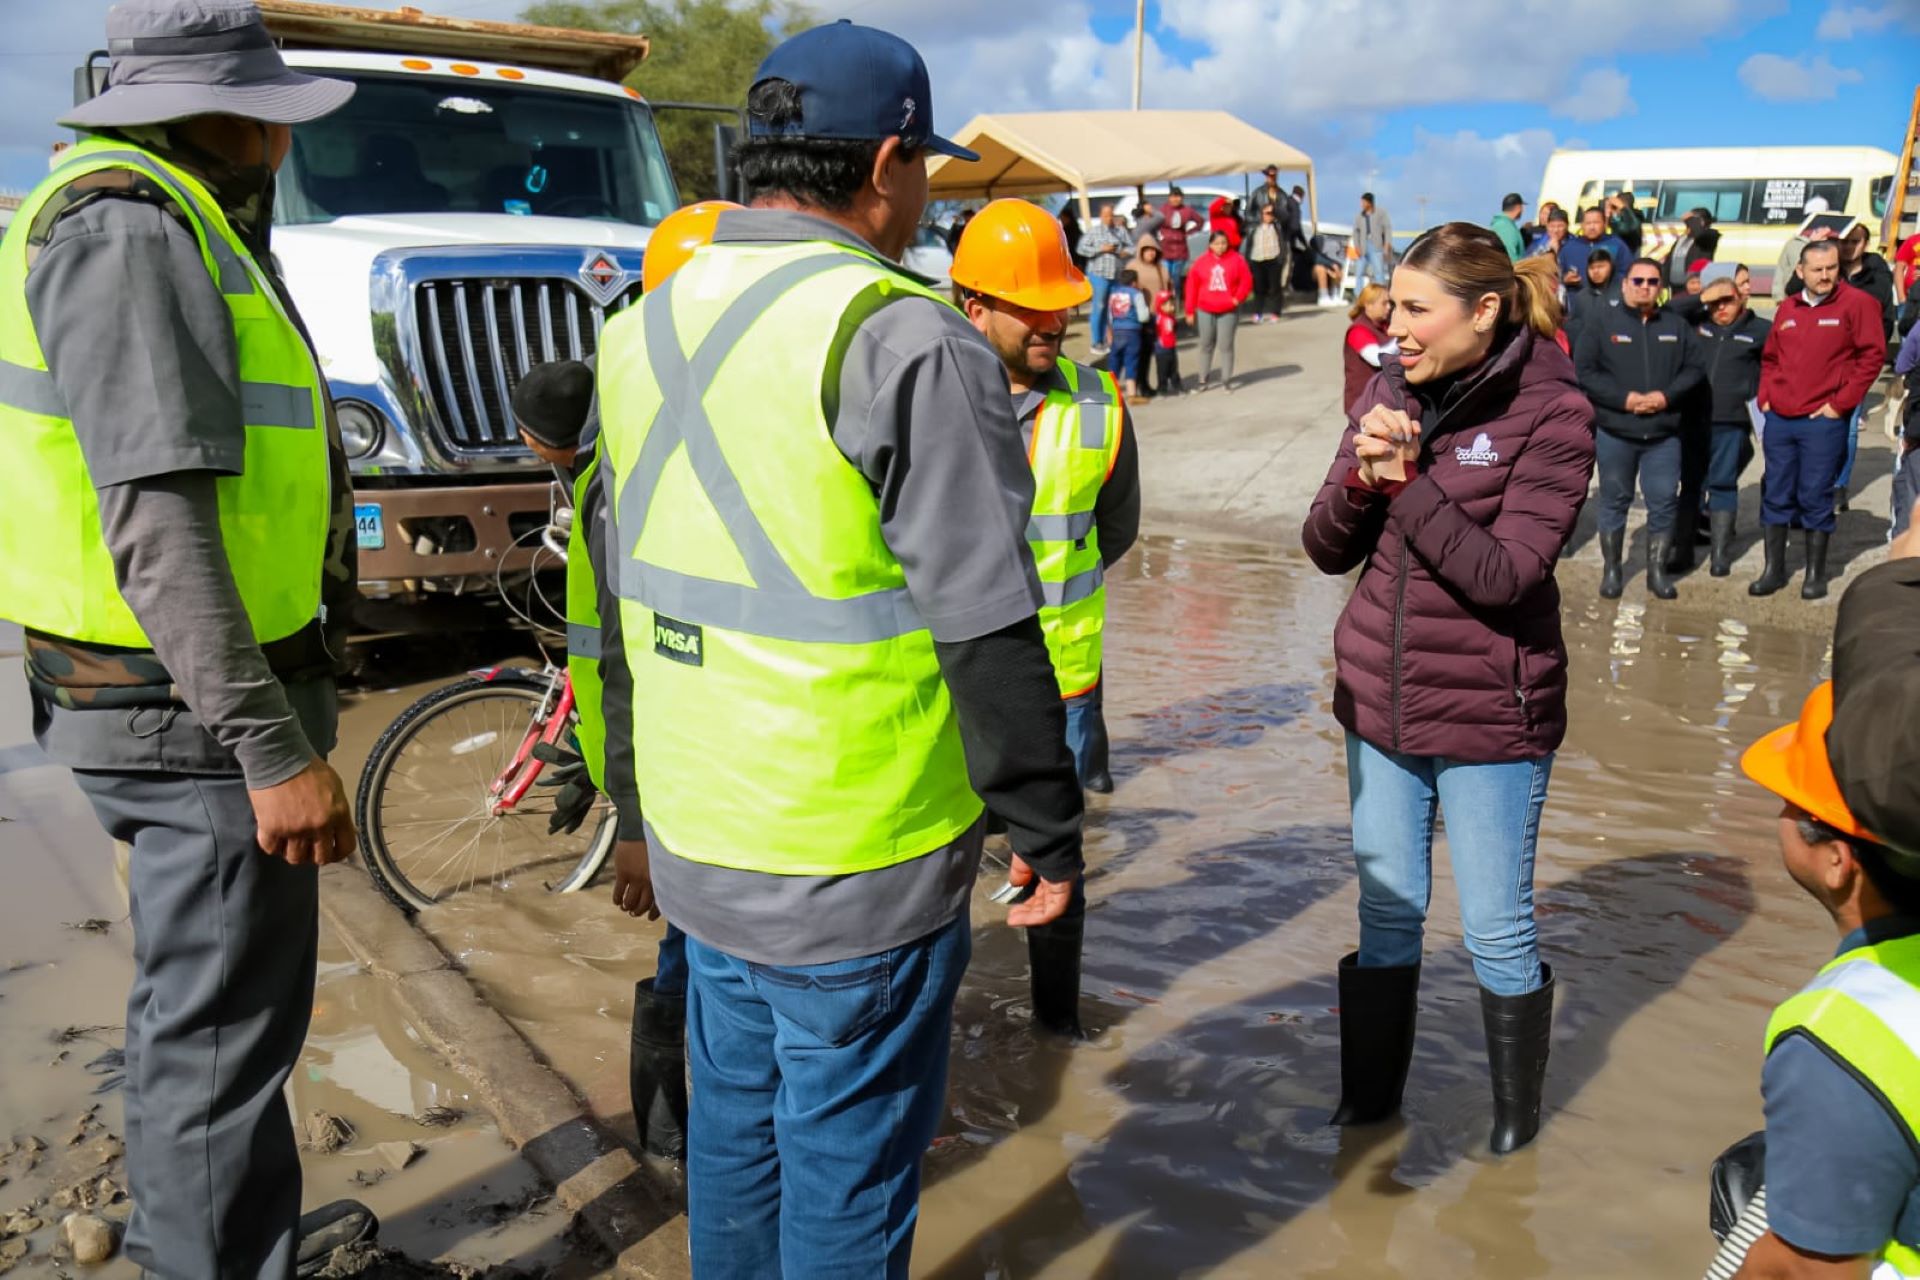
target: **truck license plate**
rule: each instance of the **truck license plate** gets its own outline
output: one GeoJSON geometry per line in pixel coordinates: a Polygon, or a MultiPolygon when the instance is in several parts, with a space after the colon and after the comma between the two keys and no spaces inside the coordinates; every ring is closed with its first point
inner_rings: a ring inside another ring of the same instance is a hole
{"type": "Polygon", "coordinates": [[[365,550],[384,550],[385,542],[382,508],[379,504],[355,504],[354,511],[358,548],[365,550]]]}

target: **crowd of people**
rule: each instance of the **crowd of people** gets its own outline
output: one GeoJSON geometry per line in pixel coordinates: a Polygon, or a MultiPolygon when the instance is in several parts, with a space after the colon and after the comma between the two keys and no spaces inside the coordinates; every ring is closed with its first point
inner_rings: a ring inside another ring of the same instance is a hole
{"type": "MultiPolygon", "coordinates": [[[[640,300],[607,324],[594,364],[554,363],[511,396],[519,429],[574,486],[567,620],[582,692],[577,749],[616,814],[613,899],[627,913],[669,920],[655,975],[635,992],[635,1114],[641,1144],[685,1163],[690,1266],[701,1280],[908,1274],[924,1156],[943,1115],[955,1000],[971,955],[973,890],[989,828],[1011,848],[1006,924],[1026,930],[1035,1022],[1078,1038],[1087,803],[1112,788],[1104,714],[1106,574],[1138,537],[1142,462],[1121,371],[1062,356],[1069,316],[1091,302],[1107,353],[1171,355],[1175,321],[1198,321],[1202,384],[1231,385],[1238,308],[1263,291],[1257,263],[1298,228],[1272,177],[1250,228],[1217,206],[1204,223],[1173,193],[1150,230],[1119,227],[1108,210],[1071,245],[1054,215],[1017,199],[990,203],[956,237],[951,300],[898,265],[925,212],[927,156],[978,157],[935,133],[926,64],[898,36],[840,21],[783,40],[747,85],[738,165],[754,204],[682,210],[657,228],[640,300]]],[[[301,1216],[302,1167],[283,1090],[308,1032],[318,948],[318,867],[348,858],[357,835],[331,752],[339,714],[334,677],[356,591],[351,489],[326,380],[270,253],[268,184],[298,125],[339,109],[354,85],[288,71],[251,2],[125,0],[107,18],[111,86],[61,121],[90,136],[30,194],[0,256],[0,425],[37,445],[0,474],[0,521],[15,545],[68,533],[0,578],[0,615],[21,624],[36,738],[130,851],[134,975],[127,1022],[128,1255],[153,1276],[319,1275],[332,1245],[371,1238],[374,1215],[351,1201],[301,1216]]],[[[1487,1044],[1493,1153],[1512,1153],[1538,1135],[1558,983],[1534,928],[1533,866],[1555,758],[1567,731],[1567,663],[1555,574],[1599,462],[1604,510],[1635,480],[1680,522],[1690,395],[1738,458],[1736,403],[1764,413],[1768,526],[1821,535],[1880,307],[1849,280],[1872,271],[1828,239],[1799,247],[1801,290],[1759,334],[1735,273],[1699,273],[1701,320],[1657,300],[1673,279],[1603,217],[1581,253],[1549,222],[1550,253],[1513,253],[1519,226],[1442,225],[1393,262],[1390,223],[1363,201],[1350,423],[1301,533],[1318,570],[1359,576],[1331,639],[1359,881],[1358,948],[1338,960],[1340,1126],[1380,1123],[1400,1111],[1414,1045],[1436,823],[1445,820],[1487,1044]],[[1620,290],[1566,335],[1565,289],[1592,282],[1608,234],[1620,241],[1620,290]]],[[[1919,1274],[1920,736],[1912,726],[1920,528],[1843,600],[1831,684],[1743,759],[1750,776],[1782,797],[1782,856],[1842,932],[1841,954],[1773,1017],[1764,1069],[1766,1196],[1724,1195],[1740,1276],[1919,1274]]]]}

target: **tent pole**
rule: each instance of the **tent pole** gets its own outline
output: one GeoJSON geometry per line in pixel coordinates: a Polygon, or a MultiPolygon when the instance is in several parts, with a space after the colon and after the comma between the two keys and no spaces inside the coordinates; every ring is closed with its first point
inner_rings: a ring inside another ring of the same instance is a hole
{"type": "Polygon", "coordinates": [[[1145,0],[1136,0],[1136,35],[1134,55],[1132,93],[1132,109],[1137,112],[1141,110],[1144,43],[1144,22],[1145,0]]]}

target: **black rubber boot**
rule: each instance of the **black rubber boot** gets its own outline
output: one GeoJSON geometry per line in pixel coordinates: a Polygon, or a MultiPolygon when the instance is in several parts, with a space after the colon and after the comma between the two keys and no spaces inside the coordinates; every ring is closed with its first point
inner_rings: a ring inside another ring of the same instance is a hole
{"type": "Polygon", "coordinates": [[[1766,525],[1763,530],[1764,566],[1762,576],[1750,584],[1748,590],[1750,596],[1761,597],[1770,596],[1785,587],[1788,581],[1786,553],[1789,530],[1785,525],[1766,525]]]}
{"type": "Polygon", "coordinates": [[[365,1205],[353,1200],[338,1200],[300,1216],[297,1232],[295,1274],[300,1277],[313,1277],[325,1269],[335,1250],[347,1246],[370,1242],[376,1238],[379,1228],[378,1218],[365,1205]]]}
{"type": "Polygon", "coordinates": [[[1480,990],[1494,1103],[1494,1119],[1489,1142],[1496,1154],[1506,1154],[1532,1141],[1539,1129],[1542,1092],[1549,1053],[1554,984],[1552,967],[1542,963],[1542,987],[1524,995],[1507,997],[1480,990]]]}
{"type": "Polygon", "coordinates": [[[1357,951],[1341,958],[1338,968],[1341,1084],[1341,1101],[1330,1122],[1338,1126],[1363,1125],[1385,1120],[1399,1112],[1414,1045],[1420,965],[1360,968],[1357,951]]]}
{"type": "Polygon", "coordinates": [[[1735,532],[1736,514],[1730,511],[1715,511],[1710,514],[1711,528],[1710,576],[1720,578],[1730,576],[1732,561],[1732,544],[1735,532]]]}
{"type": "Polygon", "coordinates": [[[679,1161],[685,1159],[688,1098],[686,1072],[685,997],[660,997],[654,991],[651,977],[635,984],[630,1050],[630,1098],[640,1146],[651,1155],[679,1161]]]}
{"type": "Polygon", "coordinates": [[[1662,561],[1668,574],[1682,574],[1692,571],[1697,565],[1697,556],[1690,519],[1685,529],[1669,540],[1667,554],[1662,561]]]}
{"type": "Polygon", "coordinates": [[[1624,585],[1623,564],[1625,529],[1600,531],[1598,538],[1603,560],[1603,573],[1599,591],[1601,597],[1607,599],[1618,599],[1622,595],[1624,585]]]}
{"type": "Polygon", "coordinates": [[[1084,937],[1084,905],[1077,911],[1070,906],[1067,913],[1054,922],[1027,928],[1030,969],[1030,985],[1035,1021],[1048,1031],[1073,1039],[1081,1039],[1084,1035],[1079,1017],[1082,953],[1084,937]]]}
{"type": "Polygon", "coordinates": [[[1803,600],[1816,600],[1825,598],[1828,594],[1827,567],[1830,533],[1809,531],[1805,534],[1805,544],[1807,564],[1800,594],[1803,600]]]}
{"type": "MultiPolygon", "coordinates": [[[[1646,583],[1649,594],[1661,600],[1671,600],[1677,597],[1677,590],[1668,577],[1668,568],[1673,551],[1673,545],[1670,537],[1663,535],[1649,538],[1646,561],[1646,583]]],[[[1689,561],[1692,552],[1689,548],[1689,561]]]]}

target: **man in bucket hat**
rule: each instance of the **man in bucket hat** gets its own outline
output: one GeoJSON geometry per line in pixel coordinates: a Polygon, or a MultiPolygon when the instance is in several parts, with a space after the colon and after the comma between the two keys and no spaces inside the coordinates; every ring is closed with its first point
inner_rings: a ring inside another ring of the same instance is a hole
{"type": "Polygon", "coordinates": [[[340,107],[354,86],[289,71],[252,4],[238,0],[127,0],[108,13],[109,88],[61,121],[88,134],[25,200],[0,247],[0,559],[0,615],[22,623],[39,744],[73,773],[108,833],[129,844],[135,975],[126,1020],[126,1145],[133,1203],[125,1250],[148,1274],[167,1277],[282,1277],[319,1270],[333,1246],[373,1234],[365,1209],[342,1201],[303,1221],[297,1145],[282,1091],[307,1031],[316,975],[318,866],[348,857],[355,837],[341,780],[324,761],[336,735],[334,673],[355,591],[350,484],[326,386],[305,331],[267,252],[274,169],[290,146],[290,127],[340,107]]]}

